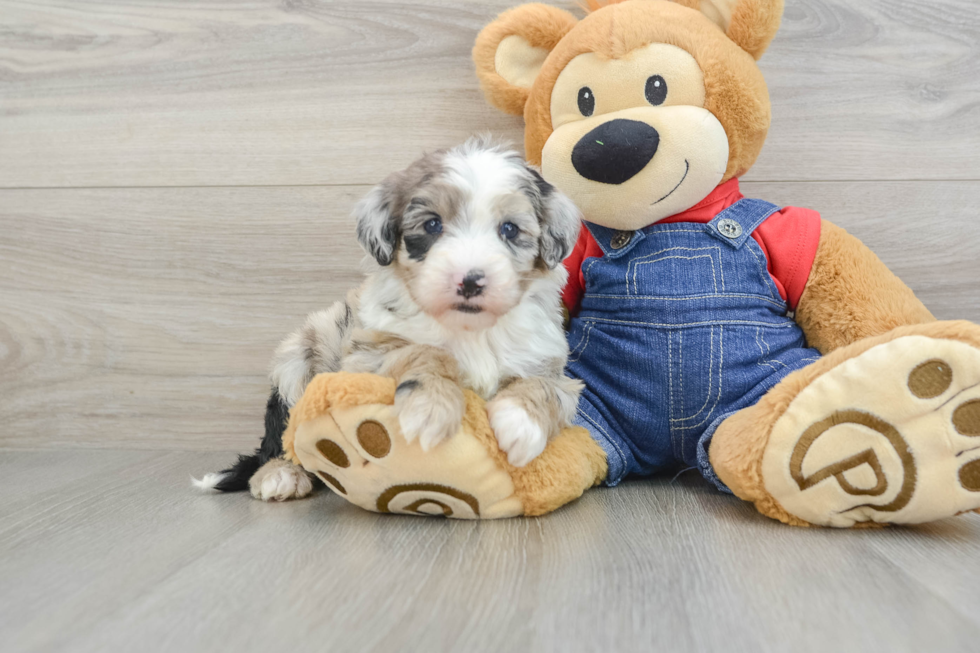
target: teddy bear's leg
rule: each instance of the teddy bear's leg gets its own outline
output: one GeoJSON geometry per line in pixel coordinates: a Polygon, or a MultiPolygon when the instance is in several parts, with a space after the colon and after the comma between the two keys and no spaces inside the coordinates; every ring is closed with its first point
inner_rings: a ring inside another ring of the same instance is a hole
{"type": "Polygon", "coordinates": [[[980,508],[980,326],[965,322],[935,322],[929,324],[898,328],[887,334],[842,347],[808,367],[790,375],[753,406],[731,416],[718,428],[710,447],[710,463],[719,477],[737,496],[753,502],[762,513],[790,524],[848,527],[867,522],[890,523],[923,523],[980,508]]]}

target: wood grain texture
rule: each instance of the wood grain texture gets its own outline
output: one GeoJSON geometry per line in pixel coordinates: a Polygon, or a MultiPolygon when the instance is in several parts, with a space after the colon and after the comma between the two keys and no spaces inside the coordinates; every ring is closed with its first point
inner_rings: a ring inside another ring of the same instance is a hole
{"type": "MultiPolygon", "coordinates": [[[[228,0],[203,4],[166,0],[111,2],[91,0],[0,0],[0,187],[245,185],[373,183],[427,149],[454,144],[473,132],[489,130],[522,142],[521,120],[494,112],[481,98],[469,55],[476,32],[496,14],[518,0],[423,0],[411,3],[370,0],[286,2],[228,0]]],[[[771,88],[775,119],[769,143],[750,178],[756,180],[980,179],[980,11],[976,0],[788,0],[782,31],[761,63],[771,88]]]]}
{"type": "MultiPolygon", "coordinates": [[[[361,258],[347,213],[366,187],[291,188],[0,190],[0,296],[0,393],[4,398],[0,448],[120,446],[125,448],[226,449],[249,447],[259,439],[267,385],[264,374],[273,348],[307,313],[339,299],[362,278],[361,258]]],[[[980,320],[980,299],[975,289],[980,273],[980,227],[973,206],[980,182],[850,183],[745,183],[744,193],[781,203],[813,207],[867,242],[940,318],[980,320]]]]}
{"type": "Polygon", "coordinates": [[[269,506],[240,495],[201,495],[190,489],[187,476],[220,465],[222,454],[115,452],[5,453],[0,488],[4,494],[55,471],[33,494],[0,506],[0,624],[6,651],[278,651],[316,649],[334,653],[388,651],[771,651],[975,651],[980,631],[978,577],[980,573],[980,515],[948,520],[925,527],[871,531],[796,530],[759,516],[746,504],[713,491],[692,472],[675,481],[630,481],[616,489],[594,490],[575,503],[545,518],[473,523],[377,515],[357,509],[324,490],[305,501],[269,506]],[[59,475],[82,468],[90,474],[59,475]]]}

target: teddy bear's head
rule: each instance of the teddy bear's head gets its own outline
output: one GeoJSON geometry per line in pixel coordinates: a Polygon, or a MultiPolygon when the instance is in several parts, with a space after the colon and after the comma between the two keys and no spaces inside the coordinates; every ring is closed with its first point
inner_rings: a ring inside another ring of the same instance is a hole
{"type": "Polygon", "coordinates": [[[523,5],[503,13],[479,34],[473,54],[481,84],[489,101],[503,111],[525,116],[526,158],[541,167],[544,177],[574,199],[588,220],[615,229],[637,229],[696,205],[720,183],[747,172],[760,152],[771,120],[767,87],[756,62],[776,34],[782,14],[784,0],[588,0],[591,11],[582,21],[565,11],[542,4],[523,5]]]}

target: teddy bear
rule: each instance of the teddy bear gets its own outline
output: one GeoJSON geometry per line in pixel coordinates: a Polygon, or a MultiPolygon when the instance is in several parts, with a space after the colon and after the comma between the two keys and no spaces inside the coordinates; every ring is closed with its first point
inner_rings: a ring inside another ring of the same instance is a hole
{"type": "Polygon", "coordinates": [[[691,467],[721,491],[753,503],[760,513],[791,525],[844,527],[933,521],[980,508],[980,327],[967,321],[938,322],[913,293],[860,241],[811,210],[742,197],[738,179],[750,169],[763,147],[771,117],[767,86],[757,63],[778,30],[783,0],[591,0],[584,19],[550,5],[528,4],[506,11],[480,32],[472,54],[482,89],[491,105],[525,119],[525,158],[578,205],[586,218],[577,244],[565,263],[570,277],[563,298],[568,311],[569,375],[585,383],[574,427],[562,432],[528,468],[511,468],[497,450],[479,397],[469,396],[467,416],[457,436],[424,455],[402,441],[391,415],[394,387],[382,378],[333,375],[316,378],[294,411],[284,441],[286,453],[367,509],[465,517],[489,517],[540,514],[559,507],[599,482],[613,487],[626,478],[691,467]],[[383,440],[388,463],[380,468],[368,445],[383,440]]]}

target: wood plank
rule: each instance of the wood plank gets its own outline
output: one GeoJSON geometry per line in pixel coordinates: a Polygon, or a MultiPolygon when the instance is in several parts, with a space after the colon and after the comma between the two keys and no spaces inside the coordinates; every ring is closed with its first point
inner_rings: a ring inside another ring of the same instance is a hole
{"type": "MultiPolygon", "coordinates": [[[[317,648],[330,651],[670,650],[823,651],[829,650],[974,651],[980,630],[975,611],[980,592],[975,583],[958,582],[960,605],[950,605],[935,586],[919,581],[914,560],[927,558],[937,544],[944,549],[943,563],[967,580],[980,574],[980,515],[950,520],[922,529],[847,531],[793,529],[759,516],[749,505],[713,491],[692,472],[671,483],[666,479],[628,482],[617,488],[595,490],[567,508],[544,518],[475,523],[376,515],[359,510],[324,490],[306,501],[268,506],[239,495],[199,495],[188,487],[186,474],[211,468],[217,455],[171,452],[148,463],[139,452],[103,452],[116,471],[97,484],[86,478],[66,482],[59,493],[38,497],[35,522],[0,535],[0,623],[8,649],[30,651],[257,651],[317,648]]],[[[36,474],[46,469],[35,454],[9,454],[36,474]]],[[[87,464],[86,452],[55,452],[51,459],[87,464]]]]}
{"type": "MultiPolygon", "coordinates": [[[[233,0],[190,7],[176,0],[125,3],[0,0],[0,152],[0,187],[334,184],[373,183],[394,166],[406,164],[423,150],[455,144],[471,133],[488,130],[521,142],[521,119],[502,115],[485,106],[468,57],[476,32],[514,0],[324,1],[282,4],[233,0]]],[[[978,179],[980,172],[980,5],[973,0],[933,0],[927,7],[914,0],[788,0],[783,29],[761,64],[771,88],[775,120],[768,145],[750,180],[922,179],[978,179]]]]}
{"type": "MultiPolygon", "coordinates": [[[[360,252],[347,213],[365,187],[330,188],[55,190],[0,191],[0,296],[0,391],[3,397],[0,448],[120,446],[125,448],[226,450],[250,448],[259,438],[267,386],[264,373],[274,346],[310,312],[340,298],[360,280],[360,252]]],[[[745,184],[745,193],[779,202],[813,207],[865,240],[941,317],[980,320],[980,299],[974,289],[980,273],[980,229],[974,205],[979,182],[745,184]]]]}

